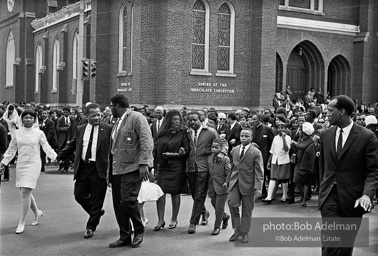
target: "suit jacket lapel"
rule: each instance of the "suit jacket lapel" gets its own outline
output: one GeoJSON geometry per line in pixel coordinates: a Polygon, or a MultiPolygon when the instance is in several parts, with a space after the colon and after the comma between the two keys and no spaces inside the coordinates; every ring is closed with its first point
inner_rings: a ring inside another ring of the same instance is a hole
{"type": "Polygon", "coordinates": [[[335,158],[333,159],[337,159],[336,148],[335,140],[336,136],[337,127],[336,126],[332,128],[330,143],[331,145],[331,150],[332,156],[335,158]]]}
{"type": "MultiPolygon", "coordinates": [[[[245,158],[247,154],[249,154],[251,150],[252,144],[250,144],[249,148],[245,151],[243,156],[242,159],[239,160],[241,161],[245,158]]],[[[239,156],[240,158],[240,153],[239,156]]],[[[240,149],[239,150],[240,152],[240,149]]]]}
{"type": "Polygon", "coordinates": [[[96,153],[99,150],[103,136],[103,126],[101,122],[102,121],[100,121],[98,133],[97,143],[96,148],[96,153]]]}
{"type": "Polygon", "coordinates": [[[76,142],[77,143],[79,143],[79,152],[80,158],[81,156],[83,145],[84,134],[87,126],[89,124],[86,124],[85,127],[83,127],[79,133],[78,131],[77,137],[78,135],[76,142]]]}
{"type": "Polygon", "coordinates": [[[340,157],[339,160],[342,156],[351,145],[353,142],[357,137],[357,132],[355,128],[355,124],[353,124],[352,128],[348,137],[341,151],[340,157]]]}

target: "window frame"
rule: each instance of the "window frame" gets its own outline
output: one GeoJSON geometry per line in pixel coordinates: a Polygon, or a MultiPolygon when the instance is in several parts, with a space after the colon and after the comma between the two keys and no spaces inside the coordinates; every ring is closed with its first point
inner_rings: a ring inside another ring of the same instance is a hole
{"type": "MultiPolygon", "coordinates": [[[[225,4],[227,5],[230,11],[230,41],[229,66],[229,70],[218,70],[218,58],[217,61],[217,69],[216,76],[235,77],[237,76],[234,72],[234,59],[235,39],[235,10],[233,6],[230,2],[226,1],[220,5],[220,6],[218,10],[218,14],[219,16],[219,11],[221,7],[225,4]]],[[[217,42],[217,49],[218,51],[219,46],[217,42]]],[[[218,33],[217,41],[218,41],[219,34],[218,33]]]]}
{"type": "Polygon", "coordinates": [[[5,79],[6,77],[5,83],[5,87],[13,87],[14,85],[14,66],[16,59],[15,51],[15,47],[14,36],[12,31],[10,31],[7,38],[6,53],[6,74],[5,79]],[[11,62],[10,60],[11,58],[11,62]]]}
{"type": "Polygon", "coordinates": [[[58,78],[59,80],[58,73],[59,66],[60,60],[60,47],[59,38],[55,38],[54,41],[53,46],[53,50],[52,59],[53,57],[52,64],[52,80],[53,78],[52,85],[52,93],[56,93],[58,89],[59,83],[58,78]]]}
{"type": "Polygon", "coordinates": [[[315,0],[310,0],[310,9],[302,8],[298,7],[294,7],[290,6],[290,0],[284,0],[284,5],[279,5],[279,10],[291,11],[298,12],[308,13],[318,15],[324,15],[323,9],[324,5],[323,0],[318,0],[318,10],[315,10],[315,0]]]}
{"type": "Polygon", "coordinates": [[[42,45],[39,43],[37,46],[36,50],[35,59],[35,93],[39,93],[40,89],[40,83],[41,81],[40,76],[43,65],[43,56],[42,45]]]}
{"type": "Polygon", "coordinates": [[[133,5],[129,8],[124,4],[121,5],[118,20],[119,24],[118,29],[119,36],[118,41],[118,76],[130,76],[132,73],[132,60],[133,54],[132,56],[133,46],[133,37],[134,7],[133,5]],[[126,35],[126,51],[125,49],[124,41],[126,35]],[[124,60],[124,56],[126,53],[126,60],[124,60]],[[126,19],[126,29],[125,27],[125,17],[126,19]],[[126,17],[124,16],[126,11],[126,17]]]}
{"type": "Polygon", "coordinates": [[[72,55],[72,75],[73,79],[77,79],[78,78],[78,74],[80,71],[78,70],[79,64],[79,58],[78,60],[79,54],[78,50],[79,46],[79,33],[77,29],[73,38],[72,55]]]}
{"type": "Polygon", "coordinates": [[[192,32],[191,33],[191,38],[193,35],[193,16],[194,6],[197,1],[201,1],[205,7],[205,48],[204,65],[204,69],[197,69],[193,68],[192,63],[193,59],[193,39],[191,42],[191,70],[190,75],[196,75],[209,76],[213,75],[209,72],[209,47],[210,41],[209,43],[210,34],[209,29],[210,31],[210,8],[208,3],[204,0],[197,0],[193,2],[192,9],[191,8],[192,13],[191,16],[192,20],[191,25],[192,32]]]}

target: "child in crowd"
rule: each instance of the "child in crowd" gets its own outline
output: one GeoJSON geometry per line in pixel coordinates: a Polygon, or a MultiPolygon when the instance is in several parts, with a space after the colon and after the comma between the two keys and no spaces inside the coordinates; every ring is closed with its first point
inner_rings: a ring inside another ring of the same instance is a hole
{"type": "Polygon", "coordinates": [[[218,235],[220,232],[220,228],[221,222],[223,230],[227,228],[230,216],[224,212],[225,204],[227,199],[228,193],[228,189],[223,187],[231,168],[230,160],[226,155],[222,158],[218,157],[218,155],[221,151],[222,147],[224,144],[223,140],[219,139],[215,139],[212,144],[212,149],[211,147],[212,155],[208,157],[209,174],[210,178],[209,179],[208,193],[211,199],[211,203],[215,210],[215,218],[214,229],[211,235],[218,235]]]}
{"type": "Polygon", "coordinates": [[[263,160],[261,152],[251,144],[252,140],[252,129],[246,128],[241,131],[240,137],[241,145],[236,146],[231,152],[233,166],[231,172],[228,177],[224,187],[228,187],[229,192],[228,203],[230,210],[232,221],[232,225],[235,231],[235,233],[230,237],[230,241],[237,241],[241,235],[241,243],[249,243],[249,238],[248,234],[250,230],[252,211],[253,211],[255,198],[260,196],[262,187],[264,170],[263,165],[263,160]],[[239,211],[239,210],[240,204],[242,207],[242,218],[239,211]]]}

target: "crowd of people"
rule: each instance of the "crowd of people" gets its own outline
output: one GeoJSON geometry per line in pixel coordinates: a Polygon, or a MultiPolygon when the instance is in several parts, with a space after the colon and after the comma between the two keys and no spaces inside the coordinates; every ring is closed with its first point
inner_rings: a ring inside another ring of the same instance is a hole
{"type": "MultiPolygon", "coordinates": [[[[230,240],[247,243],[252,211],[256,198],[268,207],[274,200],[286,203],[297,203],[305,208],[314,193],[318,195],[324,175],[323,143],[322,136],[333,127],[337,127],[341,118],[351,118],[352,124],[372,131],[378,138],[378,104],[366,106],[355,101],[349,104],[349,99],[324,97],[320,89],[316,92],[312,88],[307,94],[304,102],[290,99],[292,94],[289,87],[286,93],[277,92],[273,100],[273,110],[253,111],[247,108],[234,111],[221,112],[213,108],[169,110],[159,105],[151,112],[147,105],[141,108],[130,106],[126,97],[120,93],[111,98],[111,104],[102,111],[96,103],[87,103],[85,107],[66,106],[60,110],[33,103],[10,104],[5,101],[0,107],[0,132],[5,131],[7,146],[1,146],[3,181],[9,181],[9,163],[16,162],[16,186],[21,188],[21,216],[16,233],[23,233],[28,207],[36,214],[32,225],[37,225],[43,213],[38,208],[31,192],[35,188],[39,173],[45,171],[45,166],[56,164],[60,173],[67,173],[70,168],[74,170],[75,186],[75,199],[89,215],[84,237],[89,238],[93,236],[101,217],[105,213],[102,208],[107,185],[111,183],[114,210],[120,230],[120,238],[108,247],[115,247],[129,245],[138,246],[142,243],[145,226],[148,221],[143,212],[143,201],[156,200],[158,221],[153,230],[158,231],[165,227],[166,194],[172,194],[172,213],[168,229],[177,228],[181,193],[192,194],[193,208],[188,229],[188,234],[194,234],[198,224],[207,225],[210,212],[205,206],[205,200],[209,195],[215,213],[214,228],[211,234],[218,235],[221,229],[227,228],[230,218],[235,231],[230,240]],[[278,187],[282,187],[282,197],[278,199],[278,187]],[[227,202],[231,216],[224,211],[227,202]],[[336,110],[340,112],[337,121],[334,116],[336,110]],[[141,193],[145,199],[137,201],[141,193]],[[153,187],[144,184],[149,180],[153,187]],[[130,238],[133,228],[134,238],[130,238]]],[[[344,145],[340,143],[334,146],[338,153],[344,145]]],[[[370,194],[371,201],[376,200],[377,192],[370,194]]]]}

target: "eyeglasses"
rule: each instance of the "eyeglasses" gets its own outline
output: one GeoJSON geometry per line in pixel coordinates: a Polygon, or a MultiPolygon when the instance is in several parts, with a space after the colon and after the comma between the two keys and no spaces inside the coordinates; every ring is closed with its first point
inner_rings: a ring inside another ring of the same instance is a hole
{"type": "Polygon", "coordinates": [[[117,105],[118,104],[112,104],[108,106],[110,107],[111,108],[117,105]]]}
{"type": "Polygon", "coordinates": [[[224,118],[219,118],[219,120],[227,120],[224,118]]]}

